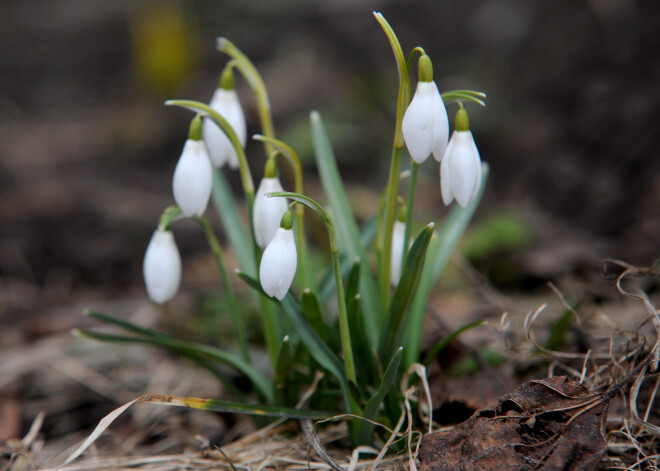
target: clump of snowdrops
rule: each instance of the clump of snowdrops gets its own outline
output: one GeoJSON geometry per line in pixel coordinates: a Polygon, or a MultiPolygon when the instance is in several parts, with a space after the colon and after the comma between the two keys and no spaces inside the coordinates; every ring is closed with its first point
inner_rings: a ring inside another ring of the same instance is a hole
{"type": "Polygon", "coordinates": [[[294,149],[275,137],[266,86],[252,62],[228,39],[218,38],[217,48],[230,57],[209,104],[187,100],[170,100],[165,104],[189,109],[196,113],[173,176],[172,188],[175,204],[165,210],[147,248],[144,260],[144,276],[148,295],[155,303],[164,304],[176,296],[181,280],[181,260],[172,230],[180,218],[195,218],[204,231],[220,273],[237,344],[218,348],[182,341],[96,312],[89,313],[100,320],[120,326],[135,335],[122,337],[85,331],[81,333],[100,340],[137,341],[157,345],[186,355],[218,376],[232,391],[236,388],[214,364],[221,361],[250,381],[259,407],[242,406],[246,412],[296,416],[292,408],[320,374],[324,374],[310,401],[310,408],[365,417],[348,421],[352,445],[372,443],[377,421],[390,427],[401,417],[403,405],[400,383],[413,364],[427,364],[442,347],[442,341],[422,360],[420,342],[426,303],[439,274],[473,214],[486,181],[487,166],[482,163],[471,132],[464,103],[483,104],[484,94],[464,89],[440,93],[434,79],[432,62],[422,47],[414,47],[407,59],[393,30],[381,14],[374,13],[394,52],[399,80],[389,177],[372,218],[359,227],[343,185],[320,114],[312,111],[310,119],[316,162],[327,200],[318,202],[306,195],[300,159],[294,149]],[[235,275],[252,288],[259,308],[271,369],[266,373],[253,366],[242,313],[234,295],[235,275]],[[267,158],[263,178],[255,191],[250,160],[245,154],[246,122],[234,85],[236,72],[249,84],[258,105],[261,133],[252,137],[262,143],[267,158]],[[438,229],[432,221],[419,230],[414,212],[417,175],[421,165],[424,171],[439,172],[440,194],[445,205],[456,203],[438,229]],[[310,210],[320,214],[327,227],[331,266],[320,273],[311,272],[305,235],[305,215],[310,210]],[[230,246],[223,249],[205,215],[211,195],[230,246]],[[242,220],[226,179],[239,175],[249,220],[242,220]],[[294,177],[293,188],[284,189],[278,176],[281,165],[290,165],[294,177]],[[233,250],[240,265],[232,274],[225,265],[223,250],[233,250]],[[446,106],[456,107],[452,138],[446,106]],[[439,165],[426,163],[431,153],[439,165]],[[418,80],[412,95],[411,75],[418,80]]]}

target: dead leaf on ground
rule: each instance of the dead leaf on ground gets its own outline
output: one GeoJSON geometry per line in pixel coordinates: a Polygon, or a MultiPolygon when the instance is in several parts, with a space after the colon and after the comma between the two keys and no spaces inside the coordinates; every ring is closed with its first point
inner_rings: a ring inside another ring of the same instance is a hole
{"type": "Polygon", "coordinates": [[[607,413],[608,400],[591,392],[579,383],[562,376],[524,383],[517,392],[502,396],[495,407],[479,411],[465,422],[448,431],[429,434],[423,438],[419,455],[422,471],[478,470],[483,471],[507,469],[523,470],[589,470],[596,469],[606,450],[606,439],[604,433],[604,423],[607,413]]]}

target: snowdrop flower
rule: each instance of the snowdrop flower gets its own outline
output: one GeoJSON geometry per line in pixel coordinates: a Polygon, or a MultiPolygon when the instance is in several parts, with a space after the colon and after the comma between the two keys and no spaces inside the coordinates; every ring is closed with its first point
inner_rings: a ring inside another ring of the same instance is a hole
{"type": "Polygon", "coordinates": [[[397,286],[400,280],[402,272],[403,255],[405,232],[405,223],[401,220],[395,220],[393,227],[391,249],[390,280],[393,287],[397,286]]]}
{"type": "Polygon", "coordinates": [[[201,216],[205,211],[209,201],[213,182],[212,168],[205,144],[201,139],[201,133],[202,119],[199,115],[191,122],[189,137],[185,144],[180,158],[174,172],[172,185],[174,198],[183,215],[188,217],[195,216],[201,216]]]}
{"type": "MultiPolygon", "coordinates": [[[[219,87],[215,91],[210,102],[209,106],[219,113],[232,127],[242,147],[246,145],[246,126],[245,117],[237,94],[233,87],[233,73],[229,67],[221,75],[219,87]]],[[[218,167],[222,167],[226,163],[233,169],[238,168],[239,164],[237,153],[228,137],[211,119],[205,119],[203,125],[203,135],[212,163],[218,167]]]]}
{"type": "Polygon", "coordinates": [[[402,124],[402,130],[405,142],[412,159],[419,164],[425,161],[431,153],[440,162],[446,149],[449,131],[447,112],[437,87],[433,79],[433,72],[430,58],[426,55],[422,55],[418,61],[419,79],[415,93],[405,113],[402,124]]]}
{"type": "Polygon", "coordinates": [[[143,268],[143,273],[148,295],[152,301],[158,304],[162,304],[171,299],[175,296],[179,288],[181,277],[181,258],[172,232],[159,227],[154,233],[147,248],[144,259],[143,268]]]}
{"type": "Polygon", "coordinates": [[[261,181],[257,190],[253,210],[253,224],[256,242],[262,249],[267,246],[280,226],[281,218],[287,211],[288,206],[286,198],[278,197],[268,197],[267,194],[273,192],[281,192],[283,189],[279,180],[276,175],[276,161],[272,158],[267,161],[263,179],[261,181]]]}
{"type": "Polygon", "coordinates": [[[274,236],[263,253],[259,271],[259,275],[262,288],[269,296],[282,300],[288,292],[294,278],[297,266],[297,254],[295,242],[292,229],[292,214],[288,210],[282,218],[281,223],[274,236]]]}
{"type": "Polygon", "coordinates": [[[459,205],[465,208],[477,194],[481,181],[481,163],[480,156],[471,132],[469,130],[469,122],[467,112],[461,108],[456,115],[456,128],[449,143],[440,167],[440,174],[442,197],[445,205],[449,205],[455,198],[459,205]]]}

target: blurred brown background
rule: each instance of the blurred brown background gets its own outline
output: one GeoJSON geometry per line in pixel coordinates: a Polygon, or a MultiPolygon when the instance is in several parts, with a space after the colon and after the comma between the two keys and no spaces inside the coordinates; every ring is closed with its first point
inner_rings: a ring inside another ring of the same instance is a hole
{"type": "MultiPolygon", "coordinates": [[[[245,0],[210,1],[3,0],[0,23],[0,322],[9,327],[28,314],[72,303],[142,295],[141,266],[143,252],[162,209],[171,203],[171,174],[186,136],[190,113],[161,105],[166,98],[209,99],[226,58],[214,49],[216,35],[229,37],[258,65],[268,87],[278,135],[306,157],[308,172],[313,173],[307,119],[310,109],[320,110],[329,128],[347,181],[375,190],[384,182],[389,159],[397,83],[395,64],[387,40],[370,12],[381,10],[396,31],[406,52],[419,44],[433,57],[439,89],[470,88],[488,92],[487,109],[469,106],[476,142],[493,172],[476,222],[497,212],[514,211],[527,223],[535,238],[527,267],[541,277],[585,263],[597,271],[597,260],[610,256],[648,265],[659,255],[660,207],[660,3],[656,0],[463,0],[459,1],[245,0]]],[[[446,214],[437,185],[437,165],[429,161],[423,169],[421,204],[427,213],[435,208],[438,220],[446,214]]],[[[204,250],[204,241],[194,228],[183,225],[177,237],[186,258],[204,250]]],[[[249,135],[258,132],[255,105],[241,78],[237,85],[248,114],[249,135]]],[[[247,151],[255,159],[254,178],[261,176],[261,149],[252,142],[247,151]]]]}

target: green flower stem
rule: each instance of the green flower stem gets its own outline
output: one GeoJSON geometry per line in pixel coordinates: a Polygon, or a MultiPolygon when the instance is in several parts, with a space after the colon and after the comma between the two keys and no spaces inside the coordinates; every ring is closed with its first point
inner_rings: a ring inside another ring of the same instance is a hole
{"type": "Polygon", "coordinates": [[[385,218],[384,225],[381,229],[382,244],[381,255],[381,266],[379,270],[379,275],[380,291],[383,308],[383,316],[386,316],[389,304],[390,296],[390,278],[392,230],[396,214],[396,202],[398,193],[399,177],[399,171],[402,148],[393,147],[389,178],[387,186],[387,194],[385,202],[385,218]]]}
{"type": "Polygon", "coordinates": [[[415,161],[411,159],[410,179],[409,183],[406,214],[403,253],[403,260],[405,260],[409,247],[408,240],[409,242],[412,232],[413,214],[416,191],[416,185],[419,165],[415,161]]]}
{"type": "MultiPolygon", "coordinates": [[[[274,138],[274,129],[269,101],[266,87],[261,76],[254,65],[245,54],[241,51],[229,40],[223,37],[216,38],[216,46],[218,50],[227,54],[233,58],[235,62],[235,66],[245,78],[255,95],[259,112],[262,132],[267,137],[274,138]]],[[[272,153],[273,149],[272,143],[265,141],[265,148],[267,157],[272,153]]]]}
{"type": "Polygon", "coordinates": [[[339,319],[340,335],[344,359],[346,378],[351,381],[357,384],[351,341],[347,310],[339,257],[339,252],[337,244],[334,224],[331,217],[322,207],[318,202],[304,195],[291,192],[272,192],[270,196],[286,197],[292,199],[309,207],[318,212],[324,219],[328,230],[337,297],[339,313],[339,319]]]}
{"type": "MultiPolygon", "coordinates": [[[[298,273],[297,277],[301,292],[307,288],[311,289],[314,288],[314,283],[307,269],[307,253],[306,240],[304,230],[304,207],[301,205],[296,205],[295,209],[296,225],[296,239],[298,258],[298,273]]],[[[287,160],[290,164],[294,173],[294,191],[299,194],[303,194],[303,178],[302,167],[300,159],[296,152],[289,146],[285,143],[277,139],[261,135],[256,135],[252,137],[256,140],[273,145],[287,160]]]]}
{"type": "Polygon", "coordinates": [[[387,191],[384,226],[380,227],[380,236],[378,240],[382,240],[379,273],[380,291],[383,307],[383,315],[386,315],[390,297],[390,283],[389,276],[391,261],[392,228],[395,219],[396,203],[398,192],[400,158],[404,143],[402,128],[403,117],[409,103],[411,85],[407,63],[400,44],[396,35],[389,24],[380,13],[374,12],[374,16],[384,31],[390,43],[396,60],[399,77],[399,89],[398,94],[393,149],[387,191]]]}
{"type": "Polygon", "coordinates": [[[238,307],[233,289],[226,267],[220,245],[215,234],[208,221],[203,215],[196,218],[202,227],[217,264],[223,283],[229,306],[229,310],[241,354],[243,358],[246,362],[250,362],[250,358],[244,324],[241,319],[238,312],[238,307]]]}
{"type": "Polygon", "coordinates": [[[172,223],[182,215],[181,209],[177,205],[173,205],[166,208],[163,212],[159,220],[158,227],[162,230],[169,230],[172,223]]]}

